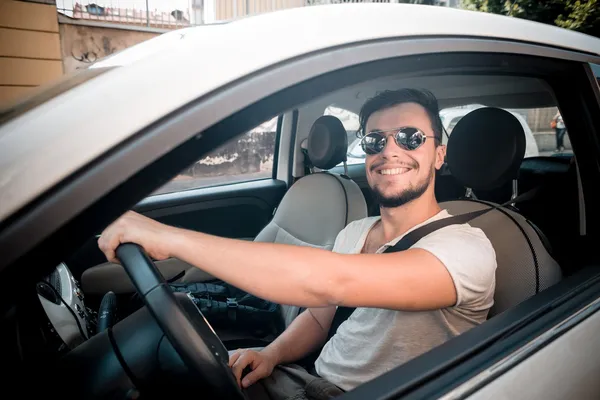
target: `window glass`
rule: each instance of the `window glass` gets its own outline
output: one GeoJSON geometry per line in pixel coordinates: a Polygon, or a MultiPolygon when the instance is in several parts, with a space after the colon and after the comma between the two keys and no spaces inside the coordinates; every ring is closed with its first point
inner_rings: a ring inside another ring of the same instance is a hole
{"type": "Polygon", "coordinates": [[[596,77],[596,81],[598,84],[598,85],[600,89],[600,65],[598,65],[590,63],[590,66],[595,77],[596,77]]]}
{"type": "MultiPolygon", "coordinates": [[[[573,155],[567,129],[557,107],[546,107],[544,108],[505,108],[510,112],[520,121],[524,129],[526,137],[526,148],[525,157],[560,155],[573,155]]],[[[348,165],[365,163],[365,154],[360,145],[360,139],[356,136],[359,128],[359,118],[356,113],[331,105],[325,109],[324,115],[334,115],[342,121],[348,133],[348,165]]],[[[440,110],[440,116],[444,127],[449,135],[463,116],[474,110],[484,106],[480,104],[470,104],[440,110]]],[[[444,133],[443,143],[447,145],[447,138],[444,133]]]]}
{"type": "Polygon", "coordinates": [[[177,192],[192,189],[222,185],[269,178],[273,176],[274,157],[278,118],[277,117],[262,124],[218,148],[183,171],[176,177],[158,190],[153,194],[159,194],[177,192]]]}
{"type": "MultiPolygon", "coordinates": [[[[357,134],[360,126],[359,121],[359,116],[354,112],[333,105],[329,105],[324,111],[324,115],[331,115],[336,117],[341,120],[346,130],[348,137],[348,144],[347,163],[348,165],[357,164],[364,164],[365,160],[365,154],[360,145],[360,139],[358,139],[357,134]]],[[[342,163],[338,165],[344,165],[342,163]]]]}
{"type": "MultiPolygon", "coordinates": [[[[506,110],[512,113],[519,121],[523,127],[526,137],[526,148],[525,157],[560,155],[573,155],[568,135],[568,131],[561,117],[557,107],[546,107],[544,108],[538,108],[518,109],[506,108],[506,110]]],[[[439,112],[443,124],[449,135],[451,135],[453,129],[463,116],[474,110],[483,106],[479,104],[468,105],[443,109],[439,112]]],[[[444,136],[443,144],[447,144],[447,138],[444,136]]]]}

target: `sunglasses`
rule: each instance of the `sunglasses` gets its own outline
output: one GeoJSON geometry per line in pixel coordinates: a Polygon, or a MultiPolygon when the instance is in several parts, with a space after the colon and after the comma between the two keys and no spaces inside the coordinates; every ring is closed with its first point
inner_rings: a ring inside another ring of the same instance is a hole
{"type": "Polygon", "coordinates": [[[395,131],[395,135],[391,135],[398,146],[404,150],[413,151],[419,148],[425,143],[427,138],[438,140],[435,136],[428,136],[423,132],[417,128],[413,127],[402,127],[391,130],[383,131],[373,131],[364,136],[361,141],[361,146],[365,153],[369,155],[374,155],[383,151],[389,138],[383,133],[395,131]]]}

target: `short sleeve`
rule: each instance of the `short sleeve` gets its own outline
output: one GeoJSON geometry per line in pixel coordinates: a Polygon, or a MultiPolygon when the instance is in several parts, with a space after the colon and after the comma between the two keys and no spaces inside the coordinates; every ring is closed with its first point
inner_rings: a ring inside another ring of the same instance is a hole
{"type": "Polygon", "coordinates": [[[346,229],[347,231],[348,227],[346,227],[341,231],[340,231],[336,237],[332,250],[332,252],[341,253],[340,248],[342,247],[342,243],[344,242],[346,234],[347,234],[346,229]]]}
{"type": "Polygon", "coordinates": [[[490,241],[481,229],[472,227],[467,224],[463,225],[451,225],[434,232],[418,241],[412,248],[418,248],[426,250],[438,258],[444,265],[453,279],[457,295],[456,308],[467,309],[474,311],[488,310],[492,306],[495,287],[495,274],[497,265],[495,251],[490,241]]]}
{"type": "Polygon", "coordinates": [[[349,250],[352,246],[353,242],[355,243],[356,239],[354,237],[357,230],[357,221],[352,221],[354,222],[349,223],[345,228],[340,231],[336,237],[332,251],[338,253],[349,253],[349,250]]]}
{"type": "Polygon", "coordinates": [[[361,249],[361,243],[364,239],[369,229],[378,218],[370,217],[350,222],[337,236],[332,250],[333,252],[347,254],[358,253],[361,249]]]}

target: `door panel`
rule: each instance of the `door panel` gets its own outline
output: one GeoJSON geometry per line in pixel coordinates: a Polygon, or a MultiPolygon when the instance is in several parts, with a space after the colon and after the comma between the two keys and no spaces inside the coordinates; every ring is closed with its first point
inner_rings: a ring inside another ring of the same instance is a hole
{"type": "Polygon", "coordinates": [[[286,191],[286,184],[282,181],[270,179],[215,187],[198,189],[149,197],[136,206],[135,210],[149,217],[170,225],[225,237],[244,239],[253,239],[268,222],[271,218],[274,210],[286,191]]]}
{"type": "MultiPolygon", "coordinates": [[[[530,357],[525,359],[507,372],[499,376],[480,390],[467,398],[474,400],[493,399],[513,399],[517,398],[528,399],[596,399],[600,397],[600,381],[596,378],[600,372],[600,343],[597,339],[597,334],[600,328],[600,313],[596,312],[592,315],[530,357]]],[[[590,306],[598,310],[598,302],[590,306]]],[[[559,329],[566,324],[562,324],[554,329],[559,329]]],[[[505,363],[511,362],[510,357],[505,363]]],[[[515,355],[513,359],[519,358],[515,355]]]]}
{"type": "MultiPolygon", "coordinates": [[[[135,292],[134,286],[121,265],[107,262],[92,267],[85,270],[82,275],[82,288],[84,293],[88,296],[103,296],[106,292],[113,291],[116,295],[125,294],[131,294],[135,292]]],[[[175,278],[193,266],[177,259],[172,258],[167,260],[158,261],[154,263],[165,279],[169,281],[175,278]]],[[[204,276],[202,280],[207,280],[213,278],[209,276],[204,276]]],[[[195,268],[194,269],[202,273],[199,269],[195,268]]]]}
{"type": "MultiPolygon", "coordinates": [[[[261,180],[152,196],[139,203],[134,210],[158,221],[170,225],[225,237],[252,240],[270,220],[276,207],[285,193],[287,185],[282,181],[266,179],[261,180]]],[[[102,295],[109,290],[119,293],[125,293],[133,290],[121,266],[108,263],[98,248],[94,237],[66,262],[77,279],[81,279],[84,291],[88,294],[102,295]]],[[[212,278],[201,271],[191,270],[189,265],[179,260],[167,260],[156,264],[166,279],[170,279],[185,271],[190,270],[181,280],[186,281],[200,281],[212,278]]]]}

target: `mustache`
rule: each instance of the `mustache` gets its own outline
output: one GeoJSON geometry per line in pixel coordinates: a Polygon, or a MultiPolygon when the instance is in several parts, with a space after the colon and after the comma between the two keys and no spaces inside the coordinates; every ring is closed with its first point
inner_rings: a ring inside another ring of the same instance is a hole
{"type": "MultiPolygon", "coordinates": [[[[393,164],[399,166],[397,167],[402,167],[414,169],[418,169],[419,165],[416,161],[412,162],[407,162],[395,163],[393,164]]],[[[372,171],[379,167],[388,163],[389,162],[383,161],[379,162],[377,162],[372,165],[371,164],[370,171],[372,171]]]]}

